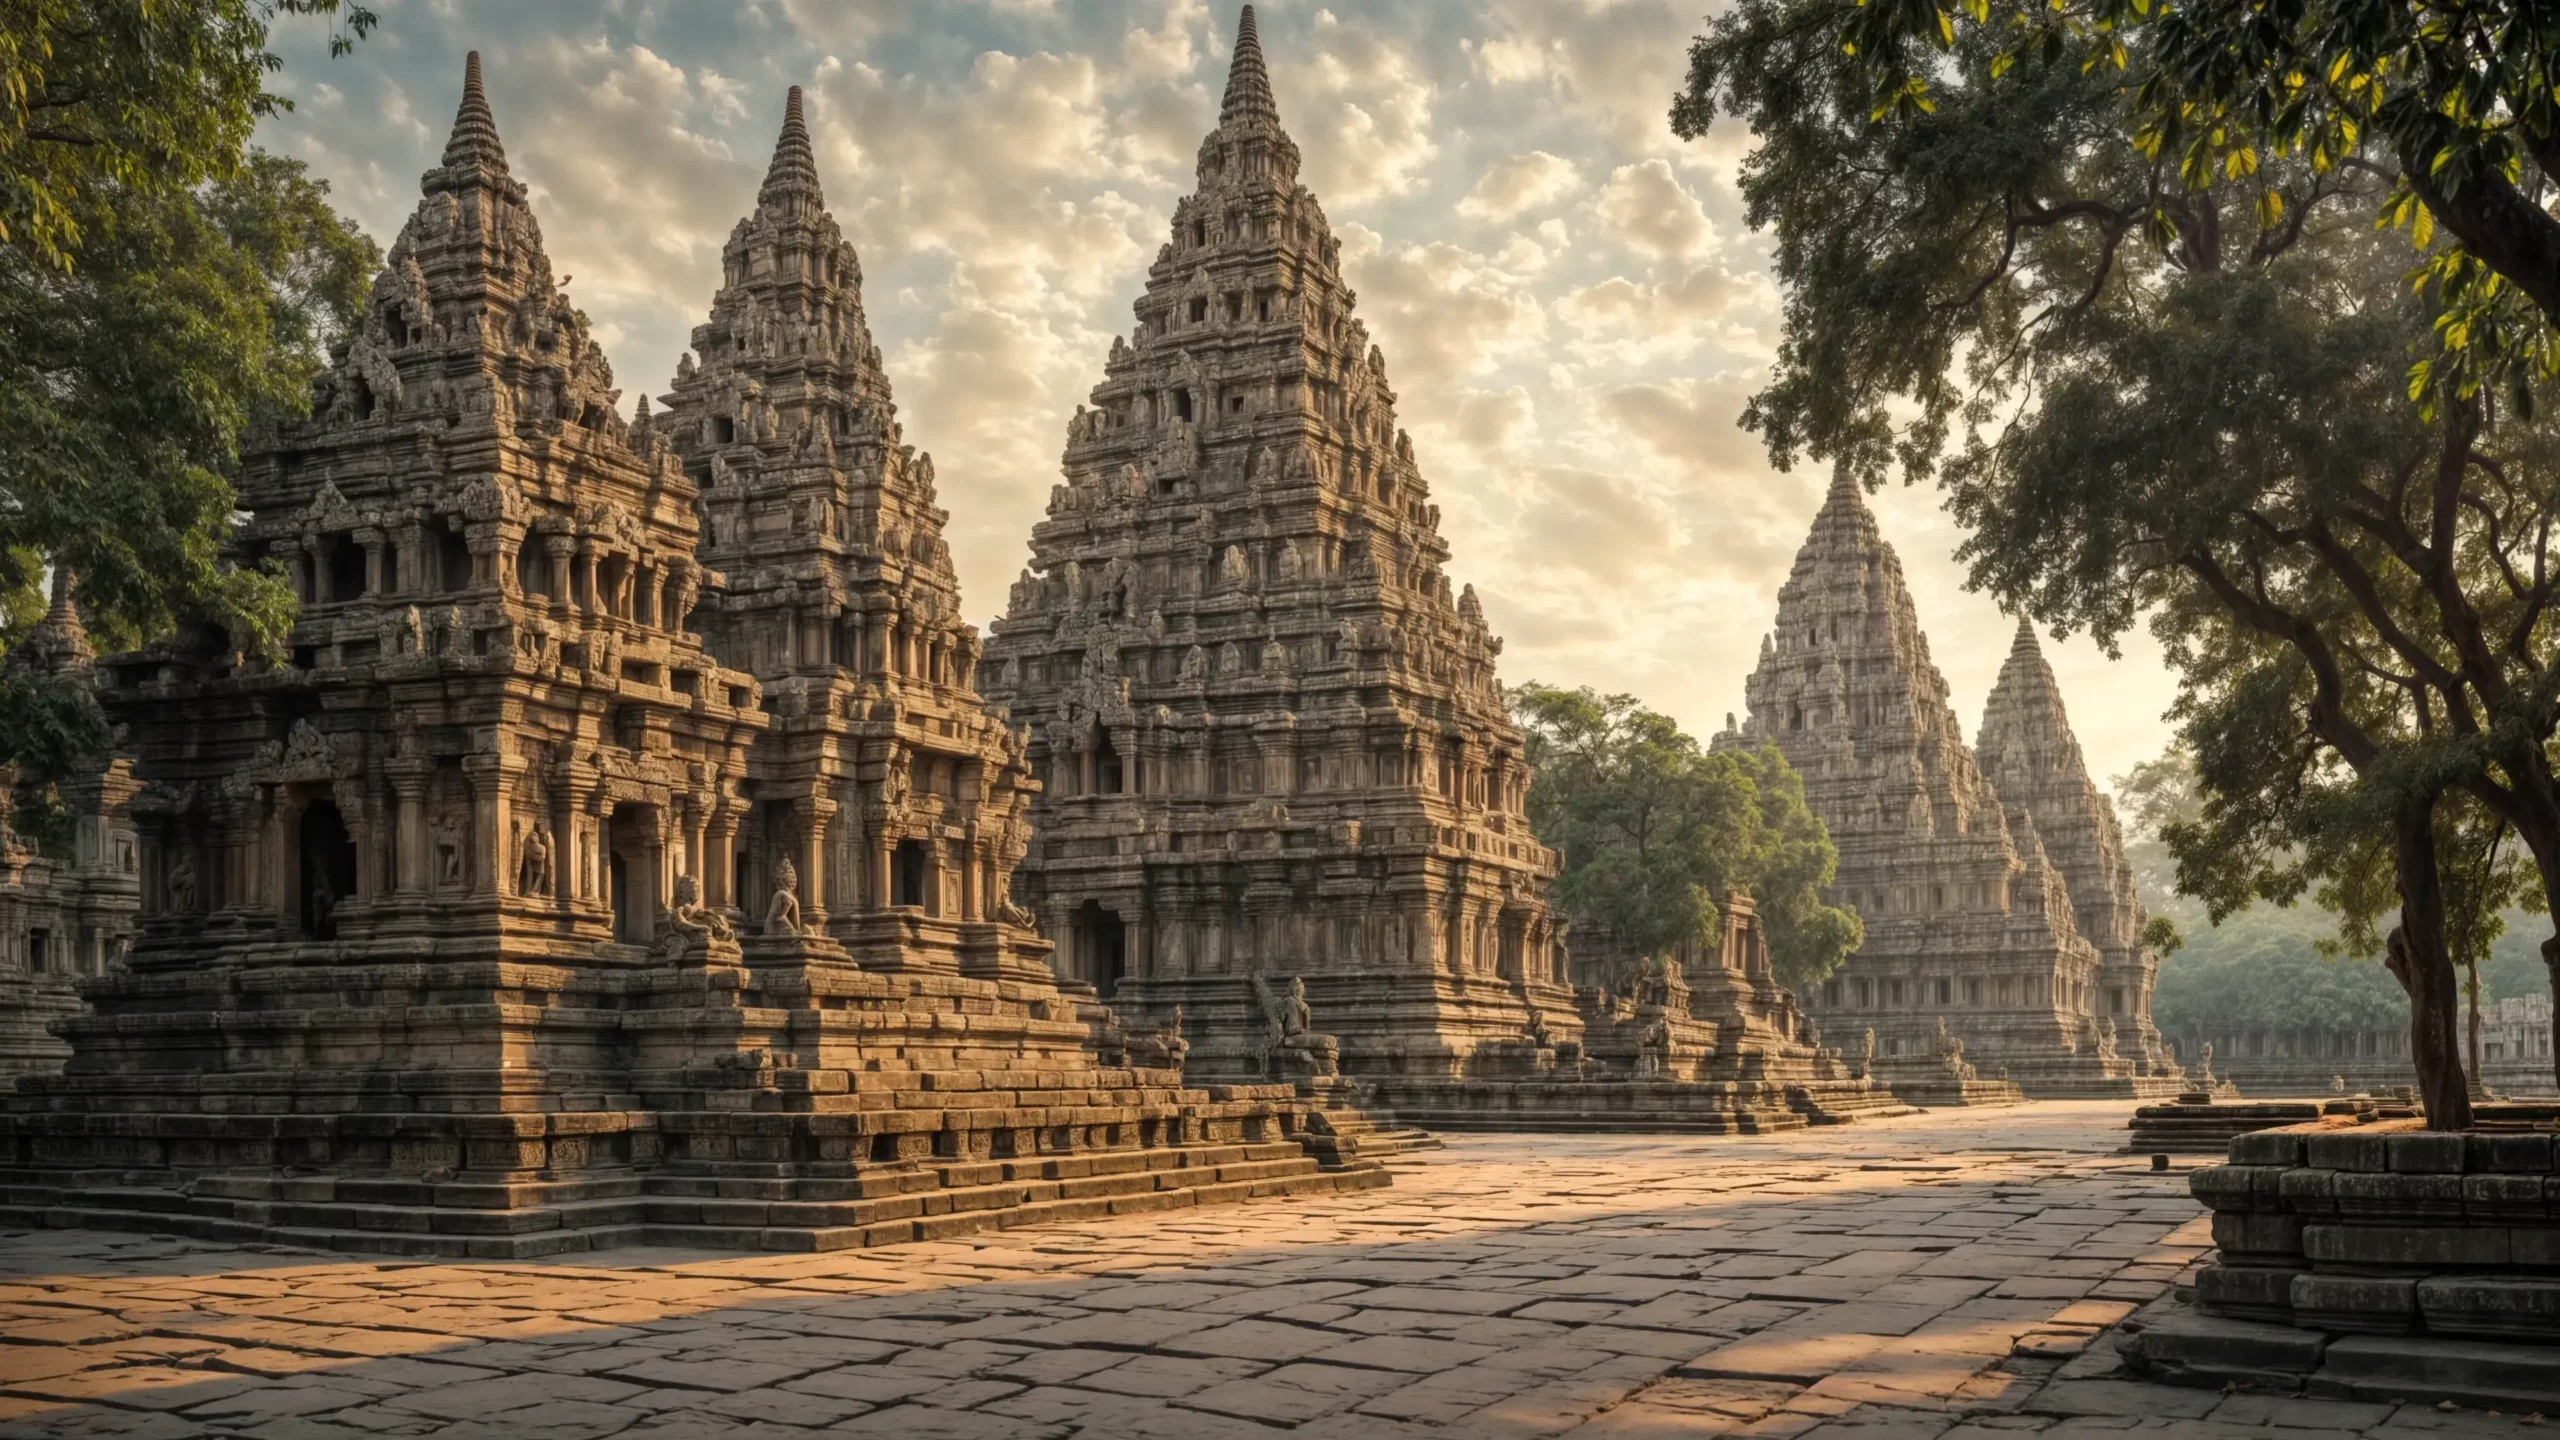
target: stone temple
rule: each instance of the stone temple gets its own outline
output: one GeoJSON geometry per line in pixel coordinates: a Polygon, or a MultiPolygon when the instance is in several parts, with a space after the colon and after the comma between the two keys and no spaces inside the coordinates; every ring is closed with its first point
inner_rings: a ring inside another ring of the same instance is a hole
{"type": "MultiPolygon", "coordinates": [[[[1061,950],[1060,968],[1129,1012],[1182,1032],[1194,1074],[1295,1079],[1321,1091],[1353,1076],[1363,1098],[1434,1126],[1542,1114],[1583,1119],[1611,1109],[1724,1126],[1745,1110],[1799,1123],[1777,1082],[1744,1076],[1744,1047],[1856,1107],[1876,1097],[1793,1033],[1766,1026],[1748,1048],[1737,1017],[1727,1079],[1681,1088],[1657,1035],[1646,1090],[1579,1083],[1593,1065],[1547,889],[1557,858],[1529,833],[1523,807],[1531,775],[1494,674],[1499,649],[1472,589],[1456,590],[1442,569],[1449,556],[1379,351],[1355,313],[1336,242],[1282,128],[1250,7],[1243,14],[1218,124],[1199,147],[1196,192],[1178,203],[1126,338],[1115,339],[1092,399],[1070,422],[1060,483],[986,653],[985,687],[1029,733],[1029,761],[1043,782],[1020,894],[1061,950]]],[[[1666,995],[1643,1025],[1631,1010],[1604,1026],[1630,1074],[1666,995]]]]}
{"type": "MultiPolygon", "coordinates": [[[[14,1075],[57,1070],[70,1051],[50,1027],[81,1010],[78,982],[125,966],[138,906],[138,854],[127,810],[135,788],[129,760],[115,756],[87,773],[65,778],[56,786],[75,821],[68,855],[49,855],[9,827],[5,809],[13,777],[0,768],[0,1087],[14,1075]]],[[[48,613],[10,650],[7,665],[86,685],[95,682],[94,653],[78,615],[70,570],[55,569],[48,613]]]]}
{"type": "Polygon", "coordinates": [[[1803,777],[1809,806],[1826,824],[1840,855],[1831,901],[1857,910],[1866,928],[1863,946],[1806,1001],[1831,1035],[1876,1035],[1875,1073],[1908,1099],[1978,1099],[2001,1078],[2033,1098],[2173,1094],[2179,1080],[2148,1019],[2153,960],[2145,950],[2112,810],[2089,782],[2051,676],[2028,635],[2008,661],[1984,726],[1986,765],[1964,743],[1895,557],[1853,481],[1835,481],[1780,593],[1776,623],[1747,686],[1748,720],[1718,744],[1774,742],[1803,777]]]}
{"type": "Polygon", "coordinates": [[[129,970],[95,982],[62,1076],[26,1079],[0,1122],[0,1218],[423,1253],[519,1256],[638,1242],[804,1250],[927,1238],[988,1226],[1382,1182],[1281,1087],[1185,1088],[1175,1070],[1102,1062],[1108,1013],[1048,979],[1045,945],[996,904],[1023,843],[1024,763],[969,689],[975,642],[955,610],[926,461],[903,448],[860,312],[854,258],[820,202],[796,92],[770,178],[724,254],[725,282],[665,421],[619,418],[611,371],[554,274],[485,102],[475,54],[452,136],[313,409],[245,456],[237,561],[282,560],[302,602],[285,654],[272,663],[212,630],[100,662],[108,711],[130,731],[145,913],[129,970]]]}

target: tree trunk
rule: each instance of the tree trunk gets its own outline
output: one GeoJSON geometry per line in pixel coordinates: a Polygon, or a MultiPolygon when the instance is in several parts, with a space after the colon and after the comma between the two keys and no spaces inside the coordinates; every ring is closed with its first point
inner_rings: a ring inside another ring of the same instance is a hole
{"type": "Polygon", "coordinates": [[[2460,1050],[2458,983],[2450,956],[2434,827],[2435,796],[2404,804],[2394,822],[2396,881],[2402,899],[2400,924],[2389,933],[2386,964],[2409,998],[2412,1050],[2428,1130],[2466,1130],[2474,1122],[2460,1050]]]}

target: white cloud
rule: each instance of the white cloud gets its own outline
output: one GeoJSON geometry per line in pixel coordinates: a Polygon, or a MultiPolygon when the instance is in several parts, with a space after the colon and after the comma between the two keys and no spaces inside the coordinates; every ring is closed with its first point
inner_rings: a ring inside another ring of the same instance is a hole
{"type": "Polygon", "coordinates": [[[1699,253],[1714,237],[1714,228],[1698,199],[1677,176],[1668,162],[1658,158],[1618,167],[1603,188],[1594,212],[1604,228],[1629,246],[1660,260],[1679,260],[1699,253]]]}
{"type": "MultiPolygon", "coordinates": [[[[827,198],[863,256],[869,312],[911,442],[933,451],[969,613],[994,614],[1056,474],[1066,421],[1096,382],[1215,117],[1232,46],[1233,0],[1131,0],[1119,9],[1052,0],[756,0],[729,7],[634,5],[628,0],[436,0],[334,62],[315,27],[287,27],[281,89],[304,103],[261,129],[260,143],[307,160],[342,206],[386,241],[409,212],[449,127],[465,47],[481,47],[496,117],[554,256],[609,348],[626,391],[663,386],[717,282],[719,245],[753,201],[790,83],[804,84],[827,198]]],[[[1776,471],[1736,417],[1765,378],[1778,301],[1758,239],[1742,231],[1729,177],[1750,139],[1729,123],[1695,146],[1671,138],[1663,117],[1702,18],[1681,0],[1433,0],[1398,8],[1274,4],[1259,17],[1282,119],[1303,149],[1302,181],[1323,199],[1454,549],[1453,576],[1474,583],[1508,642],[1502,674],[1635,692],[1705,735],[1735,708],[1782,579],[1818,503],[1824,474],[1776,471]]],[[[1875,499],[1970,730],[2011,629],[1949,559],[1958,536],[1931,492],[1895,490],[1875,499]]],[[[2108,664],[2083,642],[2049,647],[2095,771],[2114,774],[2157,750],[2168,683],[2138,640],[2127,663],[2108,664]]]]}
{"type": "Polygon", "coordinates": [[[1473,218],[1504,223],[1556,203],[1579,186],[1579,178],[1571,161],[1544,151],[1531,151],[1498,161],[1483,173],[1457,207],[1460,213],[1473,218]]]}

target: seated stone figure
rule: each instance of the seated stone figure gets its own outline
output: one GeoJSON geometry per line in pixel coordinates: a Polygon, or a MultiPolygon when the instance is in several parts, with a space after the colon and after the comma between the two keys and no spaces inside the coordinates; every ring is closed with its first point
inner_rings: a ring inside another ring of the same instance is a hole
{"type": "Polygon", "coordinates": [[[698,884],[692,875],[681,875],[676,878],[673,898],[665,916],[664,928],[655,949],[660,958],[676,959],[697,948],[707,948],[711,941],[733,941],[734,933],[726,918],[700,905],[698,884]]]}
{"type": "Polygon", "coordinates": [[[795,936],[803,934],[800,905],[797,896],[798,878],[796,868],[788,855],[778,861],[776,876],[776,888],[770,902],[763,922],[762,933],[767,936],[795,936]]]}
{"type": "Polygon", "coordinates": [[[1267,1053],[1273,1073],[1327,1078],[1338,1074],[1338,1041],[1332,1035],[1314,1031],[1302,979],[1293,976],[1285,996],[1276,995],[1258,974],[1253,979],[1264,1010],[1268,1031],[1267,1053]]]}
{"type": "Polygon", "coordinates": [[[1160,1027],[1129,1031],[1126,1042],[1128,1061],[1136,1068],[1180,1070],[1185,1062],[1190,1045],[1183,1035],[1184,1015],[1182,1007],[1177,1004],[1168,1023],[1160,1027]]]}

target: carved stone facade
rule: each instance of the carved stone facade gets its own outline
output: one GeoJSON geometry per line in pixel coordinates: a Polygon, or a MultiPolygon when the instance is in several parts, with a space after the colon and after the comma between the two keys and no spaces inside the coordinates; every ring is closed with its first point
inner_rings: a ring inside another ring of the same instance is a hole
{"type": "Polygon", "coordinates": [[[1029,840],[1030,777],[1017,736],[987,711],[974,687],[981,642],[963,618],[929,457],[906,443],[861,305],[859,260],[823,201],[797,87],[755,211],[736,225],[723,252],[723,282],[658,415],[638,423],[670,441],[701,490],[704,564],[726,580],[707,589],[696,619],[710,649],[760,680],[773,724],[748,758],[753,807],[734,842],[746,892],[763,898],[786,863],[795,871],[801,928],[842,945],[867,970],[918,968],[1017,980],[1046,978],[1048,946],[1008,906],[1010,876],[1029,840]]]}
{"type": "MultiPolygon", "coordinates": [[[[1335,240],[1278,117],[1251,8],[1246,8],[1217,126],[1199,148],[1196,192],[1179,202],[1136,309],[1136,330],[1112,343],[1103,379],[1069,425],[1063,473],[987,653],[986,688],[1026,730],[1043,786],[1019,890],[1062,951],[1062,968],[1154,1024],[1181,1015],[1194,1074],[1297,1080],[1324,1094],[1353,1088],[1424,1124],[1579,1122],[1599,1112],[1742,1129],[1746,1114],[1789,1118],[1782,1089],[1654,1071],[1648,1096],[1587,1082],[1634,1080],[1642,1049],[1631,1039],[1595,1066],[1546,891],[1557,861],[1527,830],[1524,744],[1494,677],[1499,646],[1474,595],[1444,575],[1448,552],[1377,348],[1355,313],[1335,240]]],[[[1787,1073],[1830,1064],[1788,1037],[1787,1073]]],[[[1633,1011],[1607,1019],[1612,1032],[1644,1028],[1633,1011]]],[[[1670,1026],[1687,1036],[1684,996],[1670,1026]]]]}
{"type": "Polygon", "coordinates": [[[1975,747],[1985,777],[2008,806],[2026,809],[2072,902],[2072,925],[2100,954],[2094,1009],[2116,1027],[2118,1049],[2146,1075],[2174,1075],[2178,1069],[2151,1017],[2159,961],[2142,939],[2148,918],[2139,900],[2112,802],[2093,783],[2067,718],[2059,687],[2030,623],[2022,619],[1999,677],[1989,694],[1975,747]]]}
{"type": "Polygon", "coordinates": [[[27,1080],[6,1116],[3,1214],[426,1253],[520,1256],[632,1241],[821,1249],[956,1232],[1052,1200],[1074,1215],[1384,1179],[1378,1170],[1318,1171],[1287,1092],[1183,1090],[1172,1073],[1095,1065],[1084,1007],[1042,982],[1037,940],[976,910],[1017,836],[1021,766],[967,692],[966,632],[938,608],[948,570],[884,565],[863,543],[893,513],[918,534],[941,519],[914,470],[884,478],[860,442],[895,443],[867,340],[831,266],[851,258],[785,165],[731,248],[729,284],[704,338],[737,340],[751,314],[793,349],[757,342],[677,394],[679,437],[720,416],[730,380],[767,387],[748,442],[684,451],[650,419],[620,420],[610,370],[554,276],[483,97],[475,54],[452,137],[307,422],[288,426],[245,457],[239,561],[284,560],[302,603],[281,664],[210,632],[103,662],[109,711],[131,729],[147,910],[131,973],[98,981],[63,1077],[27,1080]],[[697,464],[725,464],[711,509],[752,535],[763,505],[825,495],[852,511],[831,548],[773,535],[773,554],[710,545],[745,565],[738,590],[699,558],[697,464]],[[872,602],[889,593],[910,623],[867,632],[897,649],[854,675],[822,668],[798,622],[836,597],[872,602]],[[934,843],[920,873],[946,882],[938,910],[847,881],[854,836],[934,843]],[[760,423],[856,401],[878,405],[841,469],[760,423]],[[688,620],[702,601],[773,691],[708,648],[688,620]],[[144,1180],[190,1191],[135,1202],[144,1180]],[[1026,1072],[992,1095],[984,1075],[1026,1072]],[[129,1188],[89,1189],[102,1168],[129,1188]]]}
{"type": "Polygon", "coordinates": [[[1570,1046],[1581,1030],[1543,890],[1556,861],[1529,833],[1522,806],[1530,776],[1493,674],[1499,647],[1471,590],[1459,593],[1442,571],[1448,552],[1377,350],[1354,311],[1335,240],[1278,118],[1250,8],[1245,10],[1219,123],[1199,149],[1197,191],[1179,203],[1126,337],[1113,342],[1102,381],[1068,427],[1064,472],[988,650],[986,687],[1024,727],[1045,787],[1021,893],[1064,951],[1064,967],[1128,1010],[1161,1018],[1182,1007],[1195,1074],[1323,1074],[1316,1053],[1284,1045],[1283,993],[1298,981],[1345,1074],[1438,1077],[1539,1074],[1552,1062],[1531,1029],[1570,1046]]]}
{"type": "MultiPolygon", "coordinates": [[[[1877,1074],[1897,1087],[1943,1087],[1950,1072],[1940,1037],[1955,1040],[1977,1080],[2013,1080],[2029,1097],[2167,1095],[2178,1083],[2148,1051],[2138,1029],[2102,1012],[2103,955],[2078,929],[2064,871],[2049,856],[2034,806],[2002,796],[1963,742],[1895,556],[1854,483],[1835,482],[1780,594],[1776,624],[1747,687],[1748,721],[1717,744],[1775,743],[1803,777],[1809,806],[1827,825],[1841,857],[1830,899],[1861,914],[1866,940],[1837,974],[1806,999],[1830,1034],[1877,1033],[1877,1074]]],[[[2068,737],[2057,704],[2043,726],[2068,737]]]]}
{"type": "MultiPolygon", "coordinates": [[[[49,856],[9,827],[6,808],[15,777],[0,768],[0,1087],[13,1075],[57,1071],[70,1050],[52,1026],[82,1010],[78,982],[122,969],[128,960],[139,902],[137,849],[128,810],[135,788],[129,760],[118,757],[56,786],[74,821],[68,852],[49,856]]],[[[6,664],[85,684],[94,683],[94,655],[73,602],[71,572],[56,568],[48,614],[9,652],[6,664]]]]}

